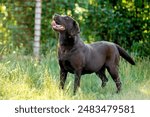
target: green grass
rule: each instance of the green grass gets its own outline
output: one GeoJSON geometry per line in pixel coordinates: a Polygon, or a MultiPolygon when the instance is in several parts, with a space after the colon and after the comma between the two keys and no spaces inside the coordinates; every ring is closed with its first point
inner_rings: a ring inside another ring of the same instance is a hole
{"type": "Polygon", "coordinates": [[[122,99],[150,99],[150,59],[137,59],[136,66],[132,66],[123,60],[121,60],[119,69],[120,71],[120,75],[122,83],[122,91],[118,94],[115,93],[116,89],[115,84],[112,80],[108,73],[107,74],[109,81],[105,88],[101,88],[101,82],[99,78],[95,74],[87,75],[82,76],[81,82],[81,86],[78,91],[76,95],[73,95],[73,88],[74,76],[71,74],[68,75],[67,81],[65,85],[65,90],[63,91],[58,88],[59,82],[59,66],[58,66],[56,54],[51,53],[51,55],[47,55],[46,57],[42,57],[40,64],[31,57],[14,54],[4,57],[0,61],[0,100],[13,99],[17,99],[21,100],[25,99],[29,99],[33,100],[42,99],[57,100],[55,99],[74,100],[88,100],[86,99],[102,100],[109,99],[107,100],[122,99]]]}

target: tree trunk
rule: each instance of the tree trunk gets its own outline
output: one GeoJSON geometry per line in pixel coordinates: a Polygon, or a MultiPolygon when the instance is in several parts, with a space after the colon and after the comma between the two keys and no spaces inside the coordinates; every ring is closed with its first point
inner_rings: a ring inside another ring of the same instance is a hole
{"type": "Polygon", "coordinates": [[[42,5],[42,0],[36,0],[35,15],[35,20],[34,35],[34,41],[33,48],[33,52],[34,58],[35,56],[38,60],[40,56],[40,42],[41,28],[41,19],[42,5]]]}

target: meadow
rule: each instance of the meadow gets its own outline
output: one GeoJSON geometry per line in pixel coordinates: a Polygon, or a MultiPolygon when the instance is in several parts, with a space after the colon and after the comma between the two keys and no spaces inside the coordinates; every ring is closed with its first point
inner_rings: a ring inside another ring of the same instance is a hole
{"type": "Polygon", "coordinates": [[[73,95],[73,90],[74,76],[71,74],[68,75],[67,81],[65,85],[65,90],[63,91],[58,88],[59,84],[59,68],[57,60],[57,56],[55,52],[51,52],[46,56],[41,57],[40,63],[34,59],[30,56],[24,56],[20,54],[16,54],[16,53],[5,56],[0,59],[0,99],[3,100],[123,100],[127,99],[130,100],[141,99],[145,100],[146,99],[150,99],[150,58],[145,58],[141,59],[135,57],[136,63],[135,67],[129,64],[122,59],[121,58],[119,70],[122,83],[122,90],[119,94],[115,94],[116,90],[115,84],[112,80],[109,74],[107,72],[107,76],[109,80],[105,88],[101,88],[101,80],[94,74],[86,75],[82,76],[81,81],[81,86],[78,91],[76,95],[73,95]]]}

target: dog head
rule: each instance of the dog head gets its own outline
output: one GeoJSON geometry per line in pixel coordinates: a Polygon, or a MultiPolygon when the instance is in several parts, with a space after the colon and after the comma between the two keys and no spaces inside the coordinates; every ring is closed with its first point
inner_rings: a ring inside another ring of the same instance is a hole
{"type": "Polygon", "coordinates": [[[61,32],[66,32],[70,34],[72,36],[77,35],[80,31],[78,23],[72,18],[68,16],[65,15],[63,16],[56,14],[55,14],[53,18],[53,21],[51,23],[53,29],[58,32],[63,33],[61,32]]]}

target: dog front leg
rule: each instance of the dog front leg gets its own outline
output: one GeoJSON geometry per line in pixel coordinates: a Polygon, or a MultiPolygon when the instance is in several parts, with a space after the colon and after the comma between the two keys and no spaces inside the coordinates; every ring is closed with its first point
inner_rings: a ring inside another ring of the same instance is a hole
{"type": "Polygon", "coordinates": [[[74,88],[74,94],[75,96],[76,92],[80,85],[81,72],[81,70],[77,71],[75,73],[74,88]]]}
{"type": "Polygon", "coordinates": [[[66,71],[60,70],[60,88],[63,89],[64,89],[65,82],[67,77],[67,72],[66,71]]]}

